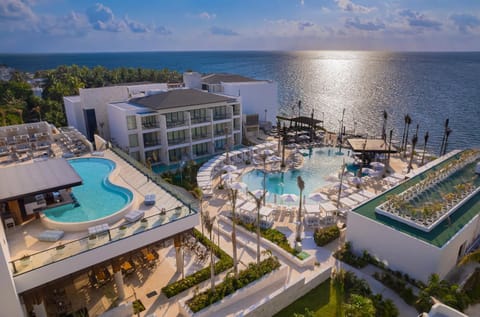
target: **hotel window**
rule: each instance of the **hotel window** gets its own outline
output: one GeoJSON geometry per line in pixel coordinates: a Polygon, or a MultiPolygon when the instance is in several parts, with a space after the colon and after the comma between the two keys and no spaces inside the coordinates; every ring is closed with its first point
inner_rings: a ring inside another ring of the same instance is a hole
{"type": "Polygon", "coordinates": [[[213,115],[215,120],[227,119],[227,110],[225,106],[221,106],[219,107],[214,107],[213,110],[213,115]]]}
{"type": "Polygon", "coordinates": [[[176,131],[168,132],[167,135],[168,144],[170,145],[174,144],[183,143],[186,139],[186,135],[185,130],[179,130],[181,131],[176,131]]]}
{"type": "Polygon", "coordinates": [[[206,109],[198,109],[190,111],[191,115],[191,122],[194,123],[198,123],[207,121],[207,116],[206,109]]]}
{"type": "Polygon", "coordinates": [[[208,143],[200,143],[202,144],[197,144],[192,146],[193,154],[196,156],[200,156],[208,154],[208,143]]]}
{"type": "Polygon", "coordinates": [[[136,119],[136,117],[134,116],[128,116],[126,117],[127,123],[127,129],[129,130],[133,130],[137,128],[136,119]]]}
{"type": "Polygon", "coordinates": [[[138,151],[133,151],[135,152],[130,152],[129,155],[133,158],[138,161],[140,160],[140,155],[138,151]]]}
{"type": "Polygon", "coordinates": [[[182,112],[172,112],[174,113],[169,113],[165,114],[167,124],[170,123],[183,123],[185,119],[184,118],[184,113],[182,112]]]}
{"type": "Polygon", "coordinates": [[[173,149],[168,151],[169,157],[169,161],[172,162],[176,162],[182,160],[182,158],[187,158],[187,153],[186,148],[180,148],[176,149],[173,149]]]}
{"type": "Polygon", "coordinates": [[[129,147],[138,147],[139,144],[138,139],[138,135],[136,134],[130,134],[129,137],[129,147]]]}
{"type": "Polygon", "coordinates": [[[191,130],[192,135],[192,139],[199,139],[208,137],[208,131],[206,126],[204,127],[198,127],[191,130]]]}

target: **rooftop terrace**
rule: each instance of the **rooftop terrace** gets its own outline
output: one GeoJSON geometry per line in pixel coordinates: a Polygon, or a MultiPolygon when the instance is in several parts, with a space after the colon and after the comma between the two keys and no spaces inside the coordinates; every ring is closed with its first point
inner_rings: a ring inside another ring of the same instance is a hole
{"type": "MultiPolygon", "coordinates": [[[[432,176],[459,159],[465,151],[454,154],[435,165],[404,182],[353,210],[355,212],[382,224],[393,228],[399,231],[438,247],[442,247],[446,243],[480,212],[480,193],[471,194],[463,203],[451,208],[452,212],[446,217],[444,217],[433,226],[428,226],[430,231],[422,230],[411,225],[406,222],[394,217],[390,217],[376,211],[378,207],[394,196],[400,195],[405,192],[428,179],[432,176]]],[[[480,186],[480,176],[475,176],[474,171],[477,158],[475,162],[470,163],[458,170],[453,174],[456,180],[455,185],[459,184],[468,179],[476,189],[480,186]]],[[[435,190],[442,191],[441,187],[435,190]]],[[[439,192],[432,194],[438,196],[439,192]]]]}

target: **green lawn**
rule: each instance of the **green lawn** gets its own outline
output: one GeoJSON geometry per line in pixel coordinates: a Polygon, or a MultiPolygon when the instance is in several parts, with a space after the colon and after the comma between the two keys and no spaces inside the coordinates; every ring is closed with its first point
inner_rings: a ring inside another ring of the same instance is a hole
{"type": "Polygon", "coordinates": [[[330,283],[331,279],[329,278],[317,287],[275,315],[275,317],[292,317],[295,313],[300,314],[305,314],[305,308],[307,308],[315,313],[315,316],[322,317],[333,317],[337,316],[337,295],[335,289],[330,283]]]}

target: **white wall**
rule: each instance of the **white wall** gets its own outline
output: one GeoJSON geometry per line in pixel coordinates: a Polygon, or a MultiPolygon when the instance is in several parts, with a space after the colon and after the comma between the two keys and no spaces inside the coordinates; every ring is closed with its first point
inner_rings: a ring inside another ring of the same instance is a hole
{"type": "Polygon", "coordinates": [[[1,311],[0,316],[23,316],[24,314],[17,292],[16,288],[13,281],[10,268],[11,266],[8,262],[10,258],[9,250],[5,234],[4,227],[0,225],[0,272],[1,290],[0,303],[1,311]]]}
{"type": "Polygon", "coordinates": [[[253,114],[258,113],[261,121],[265,120],[265,109],[267,109],[267,120],[276,125],[276,117],[278,109],[278,91],[277,82],[259,81],[257,82],[235,83],[222,83],[223,89],[223,93],[230,96],[239,97],[239,91],[242,98],[242,110],[243,114],[253,114]]]}
{"type": "Polygon", "coordinates": [[[77,97],[79,96],[73,96],[69,97],[65,97],[63,98],[64,102],[65,111],[68,125],[70,126],[77,127],[78,130],[78,120],[77,115],[76,108],[81,107],[81,103],[79,98],[77,97]]]}
{"type": "MultiPolygon", "coordinates": [[[[135,115],[136,111],[128,108],[128,110],[114,104],[107,105],[108,119],[111,123],[109,132],[110,138],[115,140],[115,141],[120,147],[124,149],[129,145],[128,134],[137,134],[140,129],[137,122],[137,130],[128,130],[126,117],[130,115],[135,115]]],[[[139,138],[139,142],[141,141],[139,138]]]]}
{"type": "Polygon", "coordinates": [[[409,235],[400,232],[392,228],[374,221],[355,212],[349,212],[347,220],[346,240],[351,242],[354,252],[359,254],[364,250],[384,261],[392,270],[399,270],[415,278],[426,282],[432,273],[440,273],[441,256],[442,250],[423,241],[414,238],[409,235]]]}

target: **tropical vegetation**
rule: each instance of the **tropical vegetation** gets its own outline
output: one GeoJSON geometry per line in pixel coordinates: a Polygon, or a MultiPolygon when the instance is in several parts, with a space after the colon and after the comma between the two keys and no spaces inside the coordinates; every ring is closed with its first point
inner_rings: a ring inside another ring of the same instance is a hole
{"type": "Polygon", "coordinates": [[[340,236],[340,230],[337,225],[333,225],[328,227],[317,229],[315,230],[314,235],[314,239],[315,243],[319,246],[323,246],[335,240],[336,239],[340,236]]]}
{"type": "Polygon", "coordinates": [[[31,87],[27,82],[26,74],[19,72],[14,73],[10,81],[6,82],[0,82],[0,125],[4,126],[44,120],[59,127],[66,125],[66,118],[63,106],[63,96],[79,95],[79,88],[94,88],[125,83],[149,81],[166,83],[181,82],[181,75],[177,72],[166,69],[158,70],[138,68],[124,68],[108,69],[102,66],[91,68],[74,65],[68,66],[63,65],[54,69],[37,71],[33,77],[41,79],[41,84],[43,89],[42,98],[34,96],[31,87]]]}

